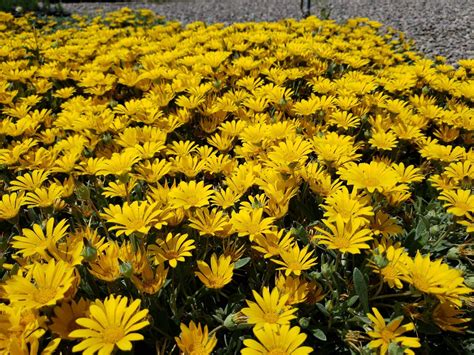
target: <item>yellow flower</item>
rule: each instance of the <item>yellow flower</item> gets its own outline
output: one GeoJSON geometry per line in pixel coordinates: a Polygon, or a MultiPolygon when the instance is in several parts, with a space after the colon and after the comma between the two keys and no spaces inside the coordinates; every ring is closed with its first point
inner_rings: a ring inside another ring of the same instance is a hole
{"type": "Polygon", "coordinates": [[[141,299],[136,299],[128,305],[128,297],[110,295],[104,301],[96,300],[89,308],[89,316],[77,319],[76,322],[81,328],[72,331],[69,335],[70,338],[79,339],[83,340],[72,348],[73,352],[84,351],[85,354],[93,354],[98,351],[101,354],[109,354],[113,352],[116,347],[123,351],[128,351],[132,350],[132,341],[144,340],[144,336],[136,332],[150,324],[147,319],[148,309],[139,310],[141,299]]]}
{"type": "Polygon", "coordinates": [[[133,274],[130,279],[139,291],[148,294],[154,294],[158,292],[164,284],[169,270],[164,267],[164,264],[161,264],[153,270],[151,266],[147,263],[143,268],[140,275],[133,274]]]}
{"type": "Polygon", "coordinates": [[[251,339],[247,339],[242,342],[246,346],[241,351],[241,355],[270,355],[274,354],[283,355],[304,355],[311,354],[314,350],[313,348],[306,346],[302,346],[307,336],[303,333],[300,332],[300,328],[296,326],[291,328],[289,325],[282,325],[275,328],[265,326],[260,328],[254,327],[253,332],[258,341],[251,339]]]}
{"type": "Polygon", "coordinates": [[[63,195],[63,187],[53,183],[47,188],[45,187],[36,188],[33,192],[28,192],[24,198],[24,202],[29,208],[38,207],[43,208],[51,206],[57,203],[63,195]]]}
{"type": "Polygon", "coordinates": [[[385,150],[390,151],[396,147],[398,142],[396,135],[392,131],[388,131],[376,129],[372,130],[372,135],[368,142],[370,143],[372,148],[380,150],[385,150]]]}
{"type": "Polygon", "coordinates": [[[206,235],[214,236],[221,233],[228,228],[229,224],[229,219],[227,215],[222,212],[224,211],[218,211],[216,207],[210,211],[206,208],[202,208],[195,211],[194,216],[189,218],[189,226],[199,231],[199,235],[203,236],[206,235]]]}
{"type": "Polygon", "coordinates": [[[398,174],[389,166],[381,162],[371,161],[370,164],[365,163],[357,164],[353,163],[344,165],[344,167],[339,169],[341,179],[346,180],[349,185],[353,185],[355,189],[367,189],[368,192],[372,193],[375,191],[383,192],[388,189],[389,190],[395,186],[399,181],[398,174]]]}
{"type": "Polygon", "coordinates": [[[264,258],[269,258],[280,255],[282,251],[290,248],[294,244],[294,239],[291,232],[286,232],[283,230],[272,229],[272,230],[265,232],[261,235],[256,235],[254,242],[257,245],[252,245],[252,248],[263,254],[264,258]]]}
{"type": "Polygon", "coordinates": [[[256,302],[246,300],[248,307],[243,308],[241,311],[244,315],[248,317],[247,323],[252,324],[259,328],[267,324],[275,327],[279,325],[289,324],[292,319],[297,318],[294,314],[297,309],[286,305],[289,297],[289,294],[282,294],[276,287],[270,292],[268,287],[264,287],[263,290],[262,296],[254,290],[252,292],[256,302]]]}
{"type": "Polygon", "coordinates": [[[179,234],[173,235],[172,233],[168,233],[165,239],[157,239],[155,244],[150,245],[148,249],[149,254],[153,256],[156,264],[160,264],[166,260],[172,268],[176,267],[178,262],[184,262],[186,257],[192,256],[191,251],[196,248],[192,239],[188,239],[188,234],[179,234]]]}
{"type": "MultiPolygon", "coordinates": [[[[384,257],[384,261],[383,265],[378,265],[375,263],[371,265],[374,269],[374,271],[382,276],[384,282],[388,283],[391,288],[396,288],[400,289],[404,287],[401,281],[402,276],[406,274],[406,263],[409,257],[404,248],[396,248],[391,245],[385,250],[380,244],[377,251],[382,252],[384,257]]],[[[376,255],[375,258],[380,257],[380,255],[376,255]]]]}
{"type": "Polygon", "coordinates": [[[361,219],[351,220],[347,223],[344,222],[341,216],[336,216],[335,224],[323,219],[325,226],[330,229],[330,232],[315,226],[315,230],[321,234],[314,235],[314,239],[318,239],[320,244],[326,244],[329,249],[336,249],[343,253],[359,254],[361,249],[371,249],[367,242],[373,240],[372,233],[369,229],[363,227],[361,219]]]}
{"type": "Polygon", "coordinates": [[[45,229],[46,233],[45,235],[41,225],[34,224],[32,230],[25,228],[22,231],[22,236],[14,236],[11,244],[14,248],[19,250],[19,253],[26,257],[37,255],[41,256],[43,259],[47,260],[51,259],[47,252],[54,253],[57,251],[56,243],[66,236],[66,232],[69,227],[67,224],[67,220],[62,220],[55,225],[54,226],[55,221],[51,217],[46,223],[45,229]]]}
{"type": "Polygon", "coordinates": [[[282,294],[288,294],[289,296],[287,301],[287,305],[291,305],[301,303],[305,301],[307,297],[310,290],[309,283],[299,277],[287,276],[286,277],[282,274],[276,276],[275,285],[282,294]]]}
{"type": "Polygon", "coordinates": [[[32,268],[28,271],[26,275],[18,274],[13,276],[5,282],[2,286],[6,296],[12,304],[19,307],[32,308],[41,308],[45,306],[50,306],[63,299],[68,291],[75,284],[74,268],[64,262],[52,259],[46,264],[34,264],[32,268]]]}
{"type": "Polygon", "coordinates": [[[111,241],[100,247],[100,252],[97,253],[97,257],[94,261],[89,263],[89,272],[98,279],[110,282],[115,280],[120,277],[121,273],[120,274],[119,255],[119,247],[115,242],[111,241]]]}
{"type": "Polygon", "coordinates": [[[325,199],[325,204],[321,206],[325,211],[324,215],[330,222],[337,220],[337,216],[341,216],[345,224],[351,219],[360,219],[361,222],[368,223],[368,217],[373,216],[374,214],[373,209],[366,197],[362,195],[358,195],[356,189],[353,189],[350,194],[349,191],[345,186],[329,196],[325,199]]]}
{"type": "Polygon", "coordinates": [[[386,324],[385,320],[376,308],[372,308],[373,315],[371,314],[367,314],[368,318],[372,321],[371,330],[367,331],[367,333],[373,340],[368,345],[370,349],[375,349],[380,348],[380,354],[382,355],[387,354],[390,344],[396,344],[405,347],[404,353],[414,355],[414,352],[409,348],[417,348],[421,347],[420,340],[416,337],[401,336],[403,333],[414,330],[414,323],[408,323],[402,326],[399,326],[403,320],[403,316],[398,317],[386,324]]]}
{"type": "Polygon", "coordinates": [[[138,151],[134,150],[125,150],[121,153],[114,153],[111,158],[103,162],[102,161],[100,173],[104,175],[107,175],[111,174],[119,176],[124,176],[131,171],[134,164],[140,161],[140,156],[138,151]]]}
{"type": "Polygon", "coordinates": [[[468,323],[472,318],[463,318],[463,312],[459,310],[457,306],[449,302],[445,302],[443,303],[439,303],[434,309],[432,313],[432,318],[435,324],[443,330],[446,331],[451,331],[461,333],[468,327],[465,323],[468,323]]]}
{"type": "Polygon", "coordinates": [[[288,139],[284,142],[280,142],[278,146],[273,147],[273,151],[268,154],[268,158],[267,165],[282,173],[291,173],[305,163],[307,159],[307,155],[311,153],[311,144],[299,136],[293,139],[288,139]]]}
{"type": "Polygon", "coordinates": [[[171,207],[176,209],[181,207],[187,210],[193,207],[202,207],[208,205],[209,199],[213,194],[213,192],[210,185],[206,185],[201,181],[197,183],[193,180],[188,183],[182,182],[176,187],[172,188],[168,195],[169,197],[171,207]]]}
{"type": "Polygon", "coordinates": [[[24,203],[24,197],[22,194],[18,195],[15,191],[15,193],[3,195],[0,204],[0,219],[9,219],[13,218],[17,216],[19,212],[21,207],[24,203]]]}
{"type": "Polygon", "coordinates": [[[63,339],[71,339],[68,334],[79,327],[76,323],[76,319],[85,316],[88,312],[90,302],[82,298],[77,302],[73,300],[69,302],[64,302],[59,306],[54,307],[54,316],[51,317],[51,323],[49,327],[51,331],[58,335],[63,339]]]}
{"type": "Polygon", "coordinates": [[[175,337],[176,344],[177,344],[183,355],[210,355],[217,343],[217,340],[214,334],[209,336],[208,328],[206,324],[203,328],[198,322],[197,326],[192,320],[188,326],[182,323],[180,324],[181,333],[179,337],[175,337]]]}
{"type": "Polygon", "coordinates": [[[464,284],[464,279],[460,270],[451,268],[440,259],[432,262],[429,255],[423,257],[418,251],[414,259],[407,259],[407,273],[400,278],[405,281],[418,290],[426,294],[431,294],[438,298],[441,302],[449,301],[458,306],[462,304],[460,296],[472,292],[472,290],[464,284]]]}
{"type": "Polygon", "coordinates": [[[442,207],[447,207],[447,211],[452,214],[459,217],[467,215],[469,213],[474,213],[474,195],[468,190],[457,189],[455,190],[448,190],[442,191],[439,200],[447,202],[442,207]]]}
{"type": "Polygon", "coordinates": [[[221,255],[217,259],[217,254],[213,253],[210,261],[210,265],[205,262],[201,260],[197,261],[199,272],[195,272],[195,274],[207,288],[215,289],[219,289],[223,287],[232,281],[233,271],[234,265],[230,256],[221,255]]]}
{"type": "Polygon", "coordinates": [[[104,212],[100,214],[109,223],[116,224],[113,226],[108,228],[109,231],[116,231],[117,236],[124,234],[128,236],[135,232],[147,234],[153,225],[161,227],[160,223],[165,224],[166,222],[159,221],[162,210],[157,208],[157,203],[150,204],[145,201],[135,201],[130,204],[126,201],[123,206],[115,205],[111,205],[107,208],[104,208],[104,212]]]}
{"type": "Polygon", "coordinates": [[[47,180],[49,173],[44,171],[43,169],[38,169],[40,170],[35,170],[30,173],[27,173],[21,176],[19,176],[14,180],[10,182],[9,191],[33,191],[38,188],[40,188],[43,183],[47,180]]]}
{"type": "Polygon", "coordinates": [[[235,231],[237,231],[239,236],[249,236],[250,241],[253,241],[255,237],[271,230],[271,226],[275,219],[272,217],[262,218],[263,210],[262,208],[252,209],[254,210],[241,209],[238,213],[234,212],[232,213],[231,222],[235,231]]]}
{"type": "Polygon", "coordinates": [[[297,276],[301,275],[301,272],[309,269],[316,264],[316,258],[312,258],[312,252],[308,252],[308,245],[301,249],[299,247],[296,243],[287,249],[280,250],[280,256],[282,260],[274,259],[270,259],[275,263],[283,266],[277,269],[280,270],[284,270],[286,277],[293,273],[297,276]]]}

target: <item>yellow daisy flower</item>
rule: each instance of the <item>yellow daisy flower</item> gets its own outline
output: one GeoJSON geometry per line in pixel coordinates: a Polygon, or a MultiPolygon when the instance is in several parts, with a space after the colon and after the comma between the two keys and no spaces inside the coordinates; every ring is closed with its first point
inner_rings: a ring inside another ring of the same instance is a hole
{"type": "Polygon", "coordinates": [[[168,195],[171,207],[176,209],[181,207],[186,210],[195,207],[202,207],[208,205],[210,196],[212,198],[213,192],[210,185],[204,185],[204,182],[201,181],[197,183],[193,180],[188,183],[182,182],[176,187],[172,188],[168,195]]]}
{"type": "Polygon", "coordinates": [[[96,300],[89,308],[89,316],[77,319],[76,322],[81,328],[72,331],[69,335],[70,338],[77,339],[81,339],[81,342],[73,347],[73,352],[77,352],[82,351],[88,354],[93,354],[97,352],[101,354],[109,354],[113,352],[116,347],[123,351],[128,351],[132,350],[132,341],[144,340],[144,336],[136,332],[149,325],[149,321],[146,319],[148,314],[148,309],[139,310],[141,300],[137,299],[130,303],[127,297],[110,295],[104,301],[96,300]]]}
{"type": "Polygon", "coordinates": [[[197,326],[192,320],[188,326],[182,323],[180,326],[181,332],[180,337],[175,337],[176,344],[177,344],[183,355],[192,355],[196,354],[203,355],[209,355],[217,344],[217,340],[215,335],[209,335],[207,324],[203,327],[198,322],[197,326]]]}
{"type": "Polygon", "coordinates": [[[316,264],[316,258],[312,258],[312,252],[308,252],[308,245],[300,249],[297,243],[287,249],[281,250],[279,255],[282,260],[274,259],[270,259],[275,263],[283,266],[277,269],[280,270],[284,270],[286,277],[293,273],[297,276],[301,275],[301,272],[309,269],[316,264]]]}
{"type": "Polygon", "coordinates": [[[387,354],[390,344],[398,344],[405,347],[404,353],[414,355],[414,352],[409,348],[417,348],[421,347],[420,340],[416,337],[401,336],[404,333],[413,330],[415,328],[413,323],[408,323],[402,326],[400,326],[403,320],[403,316],[394,319],[387,324],[386,322],[380,313],[376,308],[372,308],[373,314],[367,314],[368,318],[372,321],[371,327],[373,328],[366,332],[373,340],[368,345],[370,349],[375,349],[380,348],[380,354],[382,355],[387,354]]]}
{"type": "Polygon", "coordinates": [[[352,220],[347,223],[344,222],[341,216],[336,216],[335,224],[323,219],[323,221],[327,228],[329,228],[330,232],[316,226],[315,229],[320,234],[316,234],[313,238],[318,239],[318,243],[327,245],[329,249],[336,249],[343,253],[359,254],[362,249],[367,249],[371,248],[367,242],[373,240],[372,233],[369,229],[363,227],[361,219],[352,220]]]}
{"type": "Polygon", "coordinates": [[[173,235],[172,233],[168,233],[165,239],[157,239],[155,244],[150,245],[147,252],[153,257],[157,265],[165,261],[167,261],[172,268],[175,268],[179,262],[184,262],[186,257],[192,256],[192,252],[196,247],[193,239],[188,239],[188,234],[179,234],[173,235]]]}
{"type": "Polygon", "coordinates": [[[3,195],[0,201],[0,220],[3,219],[8,220],[6,219],[11,219],[17,216],[20,210],[21,206],[25,204],[23,194],[19,194],[15,193],[3,195]]]}
{"type": "Polygon", "coordinates": [[[201,260],[197,261],[199,272],[195,272],[195,274],[207,288],[215,289],[219,289],[223,287],[232,281],[233,271],[234,265],[230,256],[220,255],[218,259],[215,253],[211,255],[210,265],[205,262],[201,260]]]}
{"type": "Polygon", "coordinates": [[[76,279],[74,274],[75,268],[62,261],[56,262],[53,258],[46,264],[34,264],[32,268],[28,271],[26,275],[18,274],[13,276],[5,282],[2,286],[5,296],[13,304],[19,307],[32,308],[40,308],[53,305],[64,298],[67,292],[74,286],[76,279]]]}
{"type": "Polygon", "coordinates": [[[285,355],[304,355],[311,354],[314,350],[313,348],[306,346],[302,346],[307,337],[306,334],[300,332],[300,328],[296,326],[291,328],[289,325],[282,325],[275,328],[266,326],[258,328],[254,327],[253,332],[257,340],[251,339],[247,339],[242,342],[246,346],[241,351],[241,355],[268,355],[272,354],[285,355]]]}
{"type": "Polygon", "coordinates": [[[244,315],[248,317],[247,323],[256,325],[254,327],[261,327],[267,324],[273,326],[288,324],[293,319],[297,317],[293,314],[298,310],[286,305],[289,297],[289,295],[280,293],[277,287],[270,292],[269,287],[264,287],[261,295],[254,290],[252,292],[256,302],[246,300],[248,307],[243,308],[241,311],[244,315]]]}

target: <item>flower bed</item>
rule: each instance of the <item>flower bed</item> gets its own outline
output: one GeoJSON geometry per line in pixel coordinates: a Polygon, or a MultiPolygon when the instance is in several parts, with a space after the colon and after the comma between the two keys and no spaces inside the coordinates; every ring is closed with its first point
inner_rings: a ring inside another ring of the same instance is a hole
{"type": "Polygon", "coordinates": [[[135,13],[126,9],[101,19],[41,20],[0,13],[0,142],[0,219],[2,261],[0,350],[14,353],[91,352],[110,353],[116,349],[166,353],[307,354],[311,352],[379,352],[437,351],[450,348],[463,352],[472,350],[467,309],[472,303],[472,256],[474,155],[472,149],[474,121],[474,59],[463,59],[456,67],[424,58],[400,32],[380,32],[381,23],[355,18],[342,25],[312,17],[302,21],[221,25],[165,23],[148,10],[135,13]]]}

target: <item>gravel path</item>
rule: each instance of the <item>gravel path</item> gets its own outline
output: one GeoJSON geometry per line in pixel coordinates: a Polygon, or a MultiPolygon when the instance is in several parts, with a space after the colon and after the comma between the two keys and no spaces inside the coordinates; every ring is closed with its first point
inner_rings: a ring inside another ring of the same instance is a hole
{"type": "MultiPolygon", "coordinates": [[[[398,29],[404,32],[416,41],[418,48],[430,56],[440,54],[446,56],[450,63],[462,58],[474,58],[474,0],[312,0],[312,14],[318,15],[323,7],[330,10],[330,18],[340,21],[353,17],[367,17],[398,29]]],[[[95,14],[102,11],[113,11],[125,6],[132,8],[148,8],[169,19],[176,20],[186,23],[197,21],[230,23],[234,22],[257,21],[272,21],[284,18],[301,18],[300,0],[173,0],[161,4],[141,2],[103,3],[62,4],[67,11],[85,14],[95,14]]]]}

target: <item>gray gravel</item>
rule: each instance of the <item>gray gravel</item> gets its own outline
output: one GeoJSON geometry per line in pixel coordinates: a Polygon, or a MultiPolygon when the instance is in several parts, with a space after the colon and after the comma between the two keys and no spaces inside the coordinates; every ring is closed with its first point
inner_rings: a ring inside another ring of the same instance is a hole
{"type": "MultiPolygon", "coordinates": [[[[402,31],[415,40],[418,48],[429,56],[443,55],[452,63],[462,58],[474,58],[474,0],[312,0],[312,14],[319,15],[322,9],[330,10],[330,18],[340,21],[353,17],[367,17],[402,31]]],[[[177,20],[183,23],[197,21],[230,23],[252,21],[273,21],[285,18],[301,19],[300,0],[173,0],[161,4],[141,2],[107,3],[62,4],[64,8],[69,11],[85,14],[95,14],[105,11],[113,11],[125,6],[132,8],[146,8],[151,9],[171,20],[177,20]]]]}

